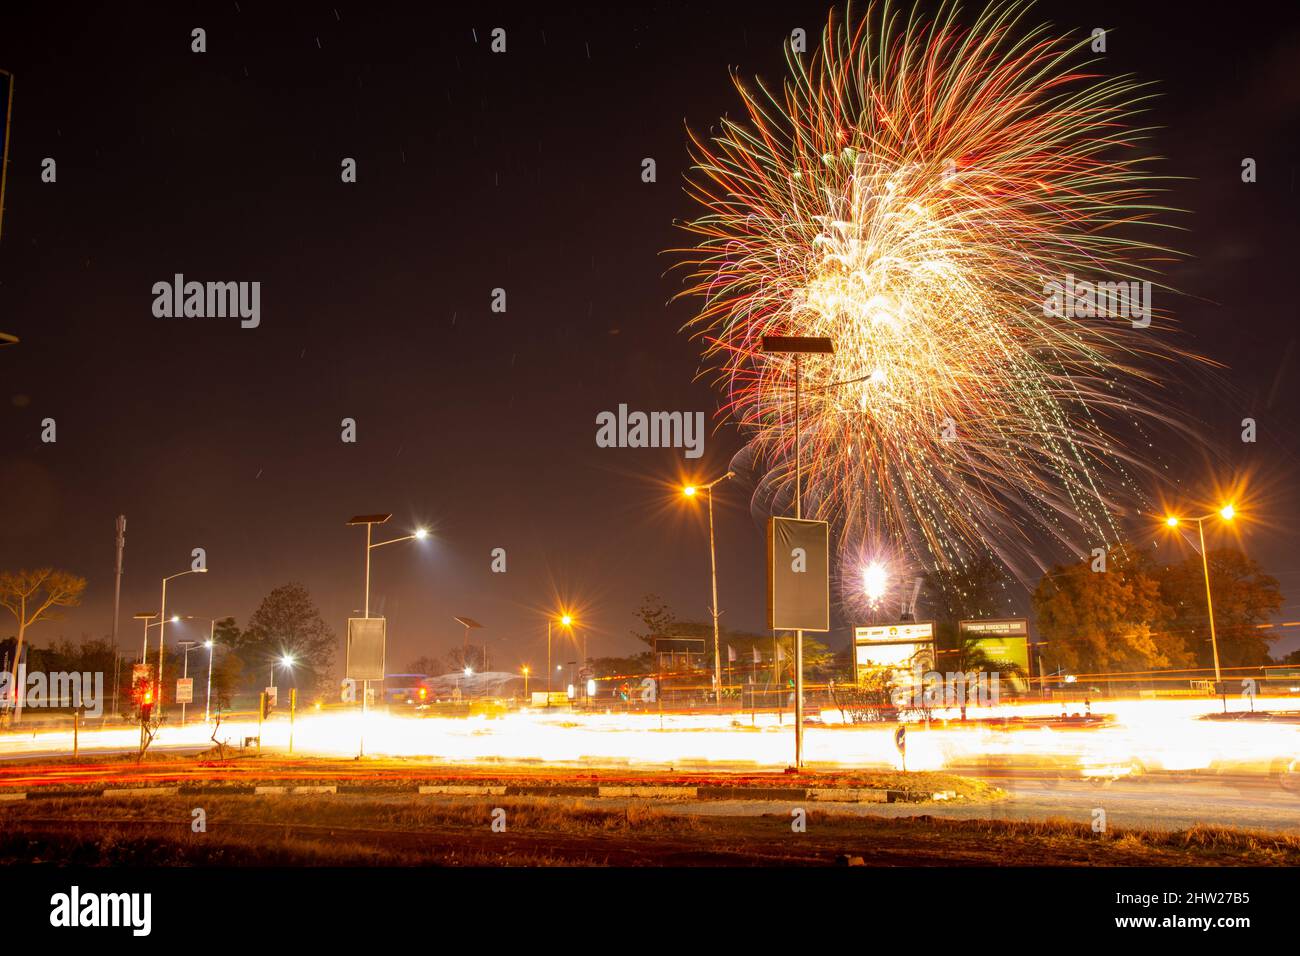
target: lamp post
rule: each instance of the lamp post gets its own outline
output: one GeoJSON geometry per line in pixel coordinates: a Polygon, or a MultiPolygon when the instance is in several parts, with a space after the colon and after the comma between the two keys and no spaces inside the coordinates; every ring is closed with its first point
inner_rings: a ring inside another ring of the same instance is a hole
{"type": "MultiPolygon", "coordinates": [[[[763,336],[761,340],[761,351],[770,354],[794,354],[795,406],[795,450],[796,466],[795,519],[802,519],[801,484],[801,354],[832,354],[834,350],[832,340],[825,337],[763,336]]],[[[803,630],[798,628],[795,632],[795,657],[794,666],[795,688],[795,770],[802,769],[803,731],[803,630]]]]}
{"type": "Polygon", "coordinates": [[[528,684],[530,669],[527,665],[522,667],[522,675],[524,679],[524,699],[526,703],[529,699],[528,684]]]}
{"type": "MultiPolygon", "coordinates": [[[[1235,506],[1230,503],[1213,512],[1185,520],[1194,521],[1197,525],[1202,560],[1215,675],[1216,692],[1222,680],[1213,609],[1207,554],[1204,535],[1204,521],[1217,516],[1226,522],[1231,522],[1236,516],[1235,506]]],[[[1169,528],[1177,528],[1184,519],[1171,515],[1164,520],[1169,528]]]]}
{"type": "MultiPolygon", "coordinates": [[[[177,643],[184,650],[184,659],[183,678],[188,678],[188,653],[191,648],[198,646],[198,642],[186,640],[177,643]]],[[[186,722],[186,703],[182,701],[182,727],[186,722]]]]}
{"type": "Polygon", "coordinates": [[[159,620],[160,631],[159,640],[158,666],[156,704],[160,716],[163,711],[162,675],[166,617],[166,594],[168,581],[185,575],[199,573],[207,573],[207,567],[194,568],[162,578],[162,593],[159,620]]]}
{"type": "MultiPolygon", "coordinates": [[[[413,533],[384,541],[372,543],[372,525],[386,523],[392,516],[391,514],[355,515],[345,523],[349,526],[362,525],[366,526],[364,617],[369,620],[371,564],[371,550],[383,546],[415,539],[422,540],[429,535],[425,528],[419,528],[413,533]]],[[[369,679],[363,681],[362,708],[363,722],[368,709],[368,691],[369,679]]],[[[364,748],[362,743],[362,756],[364,753],[364,748]]]]}
{"type": "Polygon", "coordinates": [[[205,646],[209,652],[209,666],[207,682],[207,689],[205,697],[205,724],[210,723],[210,705],[215,641],[210,630],[210,637],[205,646]]]}
{"type": "MultiPolygon", "coordinates": [[[[551,707],[552,677],[552,628],[553,618],[548,614],[547,624],[547,707],[551,707]]],[[[559,623],[566,628],[570,628],[574,619],[566,613],[560,616],[559,623]]]]}
{"type": "Polygon", "coordinates": [[[712,500],[713,486],[734,476],[734,472],[728,471],[723,475],[703,485],[688,485],[683,488],[684,497],[693,498],[701,490],[706,491],[709,528],[709,540],[711,571],[713,639],[715,664],[714,671],[715,704],[721,707],[721,671],[719,633],[719,615],[717,597],[716,556],[712,500]]]}
{"type": "Polygon", "coordinates": [[[141,664],[146,664],[148,659],[147,638],[147,631],[151,625],[147,622],[153,621],[158,615],[151,612],[143,612],[133,615],[133,619],[141,620],[145,622],[144,627],[144,633],[142,649],[142,654],[140,660],[141,664]]]}

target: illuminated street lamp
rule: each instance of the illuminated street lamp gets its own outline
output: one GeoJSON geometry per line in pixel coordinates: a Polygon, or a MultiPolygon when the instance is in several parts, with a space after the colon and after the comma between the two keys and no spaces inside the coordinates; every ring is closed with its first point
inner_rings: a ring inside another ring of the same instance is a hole
{"type": "Polygon", "coordinates": [[[734,476],[733,472],[729,471],[723,475],[703,485],[687,485],[682,490],[685,497],[694,498],[698,491],[704,490],[707,495],[709,527],[709,536],[712,590],[712,605],[711,610],[713,626],[715,668],[714,673],[715,703],[721,706],[721,688],[722,684],[719,637],[719,615],[717,597],[716,558],[712,501],[712,490],[715,485],[734,476]]]}
{"type": "Polygon", "coordinates": [[[394,545],[401,541],[423,541],[430,533],[423,528],[417,528],[412,532],[401,537],[392,537],[385,541],[377,541],[370,545],[370,529],[373,525],[386,523],[393,515],[357,515],[347,520],[348,528],[355,524],[365,524],[365,617],[370,617],[370,552],[385,545],[394,545]]]}
{"type": "MultiPolygon", "coordinates": [[[[187,640],[178,642],[178,646],[181,647],[184,653],[184,659],[183,678],[188,679],[188,653],[194,647],[198,646],[198,642],[187,640]]],[[[182,727],[186,722],[186,703],[182,701],[182,727]]]]}
{"type": "Polygon", "coordinates": [[[295,658],[289,654],[285,654],[277,661],[273,661],[270,666],[270,686],[273,691],[275,688],[275,670],[277,666],[283,667],[287,669],[292,669],[296,662],[295,658]]]}
{"type": "MultiPolygon", "coordinates": [[[[216,618],[192,615],[186,615],[185,620],[207,620],[211,626],[208,640],[202,644],[209,652],[209,668],[205,701],[205,725],[210,719],[210,701],[213,664],[213,657],[215,645],[215,624],[216,618]]],[[[173,617],[173,623],[179,618],[173,617]]]]}
{"type": "Polygon", "coordinates": [[[205,697],[205,724],[210,723],[210,706],[211,690],[213,667],[213,660],[215,645],[215,640],[211,637],[204,645],[209,652],[209,666],[207,682],[207,689],[205,697]]]}
{"type": "MultiPolygon", "coordinates": [[[[384,541],[372,543],[372,525],[385,523],[393,516],[389,514],[355,515],[345,523],[349,526],[362,525],[366,526],[365,578],[364,617],[369,620],[371,564],[371,551],[382,546],[409,540],[422,540],[427,537],[429,532],[423,528],[419,528],[413,533],[384,541]]],[[[363,720],[368,708],[368,700],[369,680],[363,680],[362,708],[363,720]]]]}
{"type": "Polygon", "coordinates": [[[1204,521],[1217,516],[1225,522],[1230,522],[1237,516],[1234,504],[1227,503],[1216,511],[1194,518],[1184,519],[1171,515],[1164,520],[1169,528],[1177,528],[1183,520],[1194,521],[1197,525],[1206,591],[1207,607],[1209,619],[1216,685],[1221,684],[1221,673],[1209,576],[1208,561],[1203,526],[1204,521]]]}
{"type": "MultiPolygon", "coordinates": [[[[552,663],[552,628],[553,618],[548,614],[547,623],[547,706],[550,707],[552,663]]],[[[573,619],[568,613],[562,613],[558,620],[560,624],[567,629],[573,624],[573,619]]]]}
{"type": "Polygon", "coordinates": [[[164,699],[161,682],[163,667],[163,658],[165,638],[165,626],[167,622],[166,607],[166,600],[167,582],[173,579],[190,574],[201,573],[207,573],[207,567],[198,567],[162,578],[162,591],[160,612],[158,621],[160,627],[157,684],[156,698],[159,716],[162,712],[164,699]]]}
{"type": "Polygon", "coordinates": [[[524,681],[524,700],[529,701],[528,684],[530,670],[529,666],[524,665],[521,670],[524,681]]]}

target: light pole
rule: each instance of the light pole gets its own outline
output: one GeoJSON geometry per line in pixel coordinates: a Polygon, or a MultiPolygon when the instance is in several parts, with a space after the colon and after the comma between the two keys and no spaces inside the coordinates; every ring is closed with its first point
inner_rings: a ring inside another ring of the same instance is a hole
{"type": "MultiPolygon", "coordinates": [[[[210,722],[210,700],[214,650],[215,644],[215,624],[216,618],[192,615],[186,615],[185,620],[209,620],[210,628],[209,639],[202,644],[209,652],[209,669],[207,683],[207,690],[205,698],[205,723],[210,722]]],[[[174,623],[176,618],[172,618],[174,623]]]]}
{"type": "Polygon", "coordinates": [[[709,526],[709,540],[711,571],[712,603],[711,609],[713,628],[715,666],[714,670],[715,704],[721,706],[721,672],[719,626],[719,615],[717,597],[716,556],[712,502],[713,486],[734,476],[734,472],[728,471],[723,475],[703,485],[688,485],[683,488],[684,497],[692,498],[701,490],[706,491],[709,526]]]}
{"type": "MultiPolygon", "coordinates": [[[[551,707],[552,677],[552,626],[553,618],[548,614],[547,624],[547,707],[551,707]]],[[[559,622],[563,627],[568,628],[572,625],[573,619],[568,613],[560,615],[559,622]]]]}
{"type": "Polygon", "coordinates": [[[160,627],[159,644],[156,705],[160,717],[163,711],[164,696],[162,690],[162,677],[166,616],[166,593],[168,581],[188,574],[207,573],[207,567],[194,568],[162,578],[162,592],[160,613],[158,622],[160,627]]]}
{"type": "Polygon", "coordinates": [[[526,703],[529,699],[528,688],[528,681],[530,672],[530,668],[525,664],[522,668],[522,673],[524,680],[524,699],[526,703]]]}
{"type": "Polygon", "coordinates": [[[296,662],[295,658],[290,654],[283,654],[279,660],[273,660],[270,665],[270,690],[275,691],[275,670],[278,665],[291,670],[296,662]]]}
{"type": "MultiPolygon", "coordinates": [[[[1203,568],[1215,674],[1216,692],[1222,679],[1215,626],[1207,554],[1203,526],[1204,521],[1217,516],[1227,522],[1231,522],[1236,514],[1235,506],[1229,503],[1214,512],[1185,520],[1193,521],[1197,524],[1203,568]]],[[[1169,528],[1177,528],[1183,519],[1170,515],[1164,521],[1169,528]]]]}
{"type": "Polygon", "coordinates": [[[209,652],[209,666],[207,682],[207,689],[205,697],[205,724],[210,723],[210,703],[215,642],[210,629],[210,637],[205,646],[209,652]]]}
{"type": "MultiPolygon", "coordinates": [[[[188,679],[188,654],[190,649],[198,645],[198,642],[186,640],[177,643],[184,650],[184,661],[183,678],[188,679]]],[[[182,701],[182,727],[186,722],[186,703],[182,701]]]]}
{"type": "MultiPolygon", "coordinates": [[[[364,617],[369,619],[370,593],[370,579],[371,551],[382,546],[415,539],[422,540],[429,534],[426,529],[420,528],[411,534],[379,542],[372,543],[372,525],[385,523],[393,516],[390,514],[356,515],[345,523],[349,526],[362,525],[366,528],[364,617]]],[[[368,690],[369,680],[363,680],[362,711],[364,719],[368,709],[368,690]]]]}
{"type": "Polygon", "coordinates": [[[144,633],[142,649],[142,654],[140,660],[141,664],[147,664],[148,657],[147,638],[147,632],[151,624],[147,623],[153,621],[158,615],[151,612],[143,612],[133,615],[133,619],[141,620],[145,622],[144,627],[144,633]]]}
{"type": "MultiPolygon", "coordinates": [[[[460,617],[454,617],[454,620],[465,628],[462,661],[462,667],[469,666],[468,649],[468,642],[469,634],[471,629],[482,629],[483,625],[472,618],[465,616],[460,617]]],[[[483,657],[480,662],[482,670],[487,671],[486,656],[486,647],[484,644],[484,650],[483,657]]]]}
{"type": "MultiPolygon", "coordinates": [[[[794,354],[795,406],[795,448],[796,468],[795,518],[802,520],[801,484],[801,354],[832,354],[834,350],[832,340],[825,337],[762,336],[760,348],[763,353],[794,354]]],[[[794,666],[795,688],[795,770],[802,769],[803,730],[803,629],[797,629],[795,633],[795,657],[794,666]]]]}

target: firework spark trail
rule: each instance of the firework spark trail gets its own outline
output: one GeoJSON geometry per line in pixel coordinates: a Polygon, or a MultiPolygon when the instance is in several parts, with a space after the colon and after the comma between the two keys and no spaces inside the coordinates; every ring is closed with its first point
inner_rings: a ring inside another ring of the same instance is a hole
{"type": "Polygon", "coordinates": [[[1110,281],[1149,280],[1157,263],[1173,254],[1134,235],[1133,225],[1157,225],[1146,127],[1132,125],[1149,95],[1143,84],[1088,72],[1087,42],[1023,26],[1027,2],[994,3],[967,29],[948,5],[931,21],[875,4],[857,22],[829,20],[819,52],[810,57],[787,51],[790,74],[780,95],[735,81],[748,115],[746,121],[725,120],[711,141],[692,137],[696,173],[689,190],[707,212],[686,226],[699,240],[682,255],[692,275],[686,292],[704,299],[688,329],[701,339],[729,397],[725,409],[752,435],[751,451],[769,468],[759,493],[790,500],[794,454],[793,359],[759,351],[763,335],[830,336],[836,354],[804,358],[805,513],[836,522],[843,539],[870,540],[901,551],[924,566],[950,565],[986,547],[1019,573],[1033,540],[1044,533],[1075,550],[1116,541],[1114,516],[1137,490],[1128,475],[1146,463],[1109,436],[1108,427],[1169,420],[1139,390],[1156,382],[1145,360],[1183,357],[1153,325],[1138,330],[1125,318],[1058,318],[1045,310],[1045,283],[1072,275],[1110,281]]]}

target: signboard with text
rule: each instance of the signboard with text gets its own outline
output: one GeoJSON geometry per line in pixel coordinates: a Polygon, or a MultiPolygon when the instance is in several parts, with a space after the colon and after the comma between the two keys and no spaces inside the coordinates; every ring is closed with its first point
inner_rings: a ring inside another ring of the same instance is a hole
{"type": "Polygon", "coordinates": [[[176,684],[176,688],[175,703],[182,704],[189,704],[193,702],[193,679],[189,678],[178,678],[176,684]]]}

